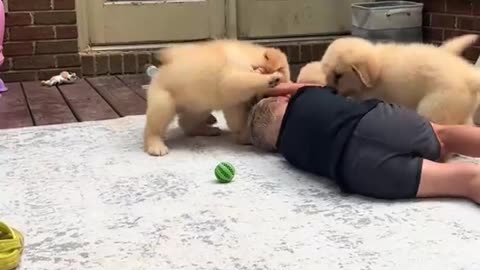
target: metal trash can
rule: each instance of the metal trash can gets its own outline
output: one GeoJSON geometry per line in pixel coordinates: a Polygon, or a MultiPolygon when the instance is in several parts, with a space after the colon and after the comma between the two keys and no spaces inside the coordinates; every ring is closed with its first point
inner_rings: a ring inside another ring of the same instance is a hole
{"type": "Polygon", "coordinates": [[[412,42],[423,42],[422,18],[423,3],[407,1],[378,1],[380,2],[357,3],[352,4],[352,35],[364,38],[374,42],[385,41],[392,41],[405,43],[412,42]]]}

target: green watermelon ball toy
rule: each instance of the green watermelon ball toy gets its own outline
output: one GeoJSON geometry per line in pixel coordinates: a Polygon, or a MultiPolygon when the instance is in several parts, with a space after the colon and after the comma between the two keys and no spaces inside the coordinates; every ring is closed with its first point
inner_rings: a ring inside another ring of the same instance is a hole
{"type": "Polygon", "coordinates": [[[231,164],[227,162],[221,162],[216,166],[215,171],[215,175],[219,183],[228,183],[232,181],[235,175],[235,169],[232,164],[231,164]]]}

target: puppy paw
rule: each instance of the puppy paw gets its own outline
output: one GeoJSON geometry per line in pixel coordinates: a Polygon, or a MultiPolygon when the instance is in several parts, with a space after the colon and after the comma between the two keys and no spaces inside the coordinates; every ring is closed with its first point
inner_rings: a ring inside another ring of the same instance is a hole
{"type": "Polygon", "coordinates": [[[145,146],[145,150],[149,155],[156,156],[164,156],[168,154],[169,153],[169,149],[168,148],[162,141],[158,140],[153,140],[146,144],[145,146]]]}
{"type": "Polygon", "coordinates": [[[210,114],[207,119],[206,122],[207,125],[213,125],[217,123],[217,121],[216,117],[211,114],[210,114]]]}
{"type": "Polygon", "coordinates": [[[270,75],[269,74],[268,86],[269,88],[273,88],[277,86],[280,82],[283,77],[282,73],[276,72],[270,75]]]}

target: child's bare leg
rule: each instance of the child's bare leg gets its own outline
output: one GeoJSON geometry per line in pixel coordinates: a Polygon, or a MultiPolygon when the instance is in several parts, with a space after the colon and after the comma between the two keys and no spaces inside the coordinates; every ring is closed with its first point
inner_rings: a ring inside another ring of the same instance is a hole
{"type": "Polygon", "coordinates": [[[446,153],[456,153],[468,156],[476,157],[480,157],[480,127],[475,127],[463,125],[444,125],[432,124],[433,127],[442,145],[442,147],[446,153]]]}
{"type": "Polygon", "coordinates": [[[448,163],[439,163],[427,160],[424,160],[423,163],[419,189],[417,193],[417,197],[425,198],[432,197],[450,197],[465,198],[480,203],[480,167],[472,164],[448,163]]]}
{"type": "Polygon", "coordinates": [[[264,95],[269,96],[279,96],[292,95],[296,92],[301,88],[305,86],[315,86],[320,88],[323,89],[323,88],[328,89],[328,88],[313,84],[293,83],[280,83],[280,84],[275,87],[275,88],[271,89],[264,95]]]}
{"type": "Polygon", "coordinates": [[[224,99],[224,104],[228,106],[233,106],[242,103],[247,102],[257,95],[262,95],[278,85],[282,77],[281,73],[266,74],[264,75],[253,72],[241,71],[232,69],[227,72],[219,83],[218,88],[225,92],[223,93],[224,99]]]}

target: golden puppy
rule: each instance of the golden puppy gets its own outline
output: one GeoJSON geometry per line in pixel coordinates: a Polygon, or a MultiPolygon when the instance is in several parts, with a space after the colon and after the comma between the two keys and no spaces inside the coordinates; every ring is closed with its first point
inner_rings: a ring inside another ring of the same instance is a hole
{"type": "Polygon", "coordinates": [[[214,110],[223,110],[228,126],[238,143],[248,143],[246,126],[249,102],[256,96],[260,96],[282,81],[290,81],[289,65],[285,54],[279,50],[234,40],[218,40],[206,42],[173,47],[160,51],[159,58],[164,64],[159,69],[149,86],[147,97],[146,125],[144,133],[144,143],[145,151],[151,155],[160,156],[168,154],[168,148],[165,144],[165,132],[175,115],[179,114],[179,125],[187,135],[196,136],[215,136],[220,134],[220,129],[211,126],[215,121],[210,112],[214,110]]]}
{"type": "Polygon", "coordinates": [[[321,61],[315,61],[307,64],[301,68],[299,74],[297,78],[297,82],[300,83],[308,83],[321,85],[325,86],[327,83],[327,79],[325,73],[323,69],[323,65],[321,61]]]}
{"type": "MultiPolygon", "coordinates": [[[[312,83],[320,85],[326,85],[327,81],[326,75],[321,61],[314,61],[309,63],[302,67],[297,78],[297,83],[312,83]]],[[[467,47],[471,46],[475,43],[477,39],[477,35],[464,35],[448,40],[439,47],[454,54],[458,55],[462,54],[467,47]]]]}
{"type": "Polygon", "coordinates": [[[468,35],[449,40],[440,47],[424,44],[403,44],[385,43],[373,44],[366,40],[358,38],[342,38],[335,41],[329,46],[321,61],[323,70],[327,79],[327,84],[336,88],[341,95],[362,99],[369,98],[378,98],[387,102],[399,104],[416,110],[420,114],[432,121],[441,124],[473,124],[473,115],[478,104],[477,94],[480,89],[480,73],[473,65],[457,55],[479,38],[475,35],[468,35]]]}

